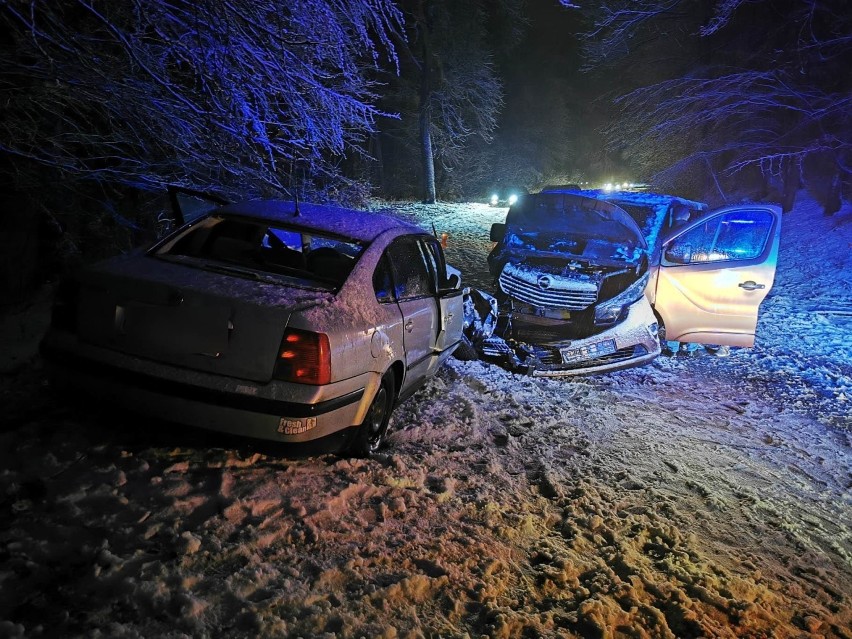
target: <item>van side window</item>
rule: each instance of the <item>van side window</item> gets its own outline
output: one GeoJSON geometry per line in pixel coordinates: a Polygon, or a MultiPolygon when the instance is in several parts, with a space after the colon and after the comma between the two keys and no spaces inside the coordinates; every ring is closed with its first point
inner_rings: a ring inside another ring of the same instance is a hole
{"type": "Polygon", "coordinates": [[[749,260],[758,258],[764,251],[772,229],[773,216],[767,211],[753,210],[755,211],[734,211],[714,217],[691,229],[668,244],[665,250],[665,259],[670,262],[680,264],[749,260]]]}

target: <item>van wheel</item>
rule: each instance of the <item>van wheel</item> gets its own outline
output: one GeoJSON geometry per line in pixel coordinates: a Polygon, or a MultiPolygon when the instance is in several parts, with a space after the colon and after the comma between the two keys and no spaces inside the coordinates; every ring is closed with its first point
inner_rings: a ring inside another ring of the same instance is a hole
{"type": "Polygon", "coordinates": [[[660,343],[662,355],[668,357],[672,356],[676,353],[671,347],[666,338],[666,331],[665,326],[657,315],[658,329],[658,338],[660,343]]]}
{"type": "Polygon", "coordinates": [[[351,455],[357,457],[369,457],[378,451],[384,443],[393,406],[394,400],[395,381],[393,371],[388,371],[383,378],[380,386],[372,402],[362,423],[355,432],[354,439],[349,450],[351,455]]]}

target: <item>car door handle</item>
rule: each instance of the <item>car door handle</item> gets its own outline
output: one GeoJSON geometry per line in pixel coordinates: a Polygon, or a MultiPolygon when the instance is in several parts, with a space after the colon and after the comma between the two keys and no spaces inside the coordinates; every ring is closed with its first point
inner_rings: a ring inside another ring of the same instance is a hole
{"type": "Polygon", "coordinates": [[[414,324],[412,320],[408,320],[405,325],[405,328],[407,332],[411,333],[413,330],[414,324]]]}
{"type": "Polygon", "coordinates": [[[753,281],[749,280],[750,281],[743,282],[738,285],[739,287],[749,291],[757,290],[766,288],[764,284],[759,284],[753,281]]]}

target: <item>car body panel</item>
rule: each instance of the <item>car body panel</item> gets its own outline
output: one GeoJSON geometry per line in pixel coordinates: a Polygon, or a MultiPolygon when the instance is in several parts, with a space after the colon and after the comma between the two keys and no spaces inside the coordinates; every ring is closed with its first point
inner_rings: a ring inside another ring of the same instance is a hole
{"type": "Polygon", "coordinates": [[[178,423],[235,434],[283,442],[305,442],[325,436],[344,427],[360,424],[372,398],[368,390],[377,373],[367,373],[328,385],[316,386],[278,381],[264,383],[191,370],[82,343],[71,335],[53,331],[46,336],[41,348],[53,383],[131,412],[136,412],[178,423]]]}
{"type": "Polygon", "coordinates": [[[438,331],[438,308],[433,297],[398,302],[404,324],[403,341],[405,349],[406,376],[420,377],[426,374],[432,362],[438,331]]]}
{"type": "Polygon", "coordinates": [[[649,285],[654,306],[666,327],[666,339],[686,342],[751,347],[754,343],[759,307],[773,285],[777,261],[781,226],[781,208],[773,205],[756,204],[725,207],[707,214],[677,230],[664,239],[655,272],[649,285]],[[713,245],[723,241],[723,233],[727,236],[724,242],[735,252],[715,250],[713,245]],[[689,263],[678,263],[685,257],[675,255],[685,247],[689,249],[689,263]],[[739,256],[736,251],[746,252],[739,256]]]}
{"type": "Polygon", "coordinates": [[[219,274],[164,261],[149,256],[119,257],[82,273],[77,323],[81,340],[180,366],[265,382],[271,378],[278,346],[292,310],[330,298],[330,293],[260,283],[230,282],[219,274]]]}
{"type": "Polygon", "coordinates": [[[438,299],[439,309],[439,316],[441,323],[439,332],[435,347],[437,352],[442,353],[451,348],[458,342],[464,326],[463,290],[458,290],[453,292],[440,295],[438,299]]]}

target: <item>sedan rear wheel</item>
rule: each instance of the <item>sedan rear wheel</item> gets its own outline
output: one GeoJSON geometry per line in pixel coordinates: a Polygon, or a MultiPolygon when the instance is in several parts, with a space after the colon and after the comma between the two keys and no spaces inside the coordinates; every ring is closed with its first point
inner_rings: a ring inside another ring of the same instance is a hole
{"type": "Polygon", "coordinates": [[[354,456],[361,457],[368,457],[377,452],[384,442],[393,406],[395,385],[393,371],[387,371],[361,425],[357,430],[349,452],[354,456]]]}

